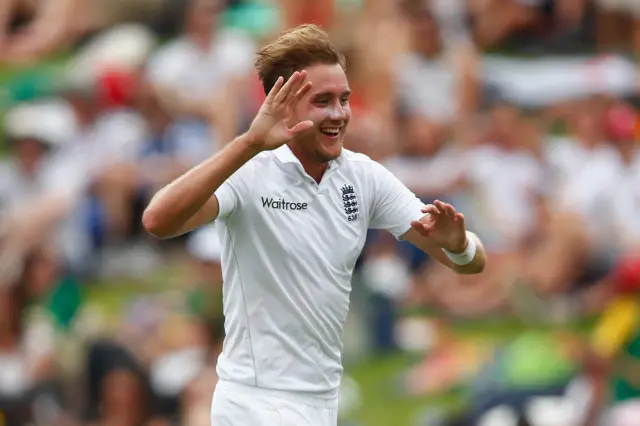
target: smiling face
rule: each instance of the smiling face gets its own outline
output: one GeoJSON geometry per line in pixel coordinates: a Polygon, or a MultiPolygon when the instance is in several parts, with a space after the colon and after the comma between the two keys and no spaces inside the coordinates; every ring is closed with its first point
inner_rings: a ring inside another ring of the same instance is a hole
{"type": "Polygon", "coordinates": [[[311,129],[298,135],[292,143],[291,149],[300,159],[316,163],[326,163],[339,157],[341,153],[347,128],[351,118],[351,112],[349,101],[351,91],[343,68],[338,64],[329,65],[325,64],[319,64],[307,68],[307,81],[311,82],[312,86],[309,92],[298,104],[293,112],[291,126],[308,119],[315,124],[311,129]]]}

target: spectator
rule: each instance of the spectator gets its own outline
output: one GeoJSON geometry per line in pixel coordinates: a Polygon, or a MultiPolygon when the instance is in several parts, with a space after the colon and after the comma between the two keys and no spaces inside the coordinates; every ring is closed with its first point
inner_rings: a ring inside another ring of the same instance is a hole
{"type": "Polygon", "coordinates": [[[617,169],[619,174],[613,187],[608,196],[611,213],[611,221],[612,239],[621,252],[640,252],[640,228],[637,219],[640,212],[640,151],[637,146],[638,113],[628,105],[620,104],[612,107],[606,114],[606,123],[620,157],[620,163],[617,169]]]}
{"type": "Polygon", "coordinates": [[[619,163],[618,156],[611,144],[606,141],[601,122],[601,111],[595,103],[584,103],[570,116],[571,136],[561,142],[551,143],[547,158],[554,171],[553,188],[558,190],[550,194],[551,215],[539,235],[538,241],[523,270],[525,275],[538,291],[546,295],[564,293],[576,284],[587,286],[600,280],[610,267],[615,249],[610,238],[607,213],[600,208],[613,188],[619,163]]]}
{"type": "MultiPolygon", "coordinates": [[[[101,172],[96,175],[94,184],[98,197],[96,208],[103,211],[108,222],[101,225],[104,240],[108,235],[113,243],[121,244],[128,241],[140,231],[139,217],[150,196],[177,176],[204,159],[213,151],[206,127],[182,119],[174,121],[147,82],[142,82],[137,90],[135,105],[138,109],[119,120],[124,127],[132,122],[125,117],[130,116],[140,124],[134,127],[139,133],[127,144],[123,144],[112,138],[117,128],[110,126],[103,120],[100,124],[109,127],[97,127],[108,140],[103,141],[101,148],[106,151],[110,148],[115,154],[110,156],[104,151],[100,160],[111,158],[102,168],[101,172]],[[114,147],[123,146],[118,152],[114,147]]],[[[112,125],[118,125],[111,116],[112,125]]]]}
{"type": "MultiPolygon", "coordinates": [[[[397,63],[398,93],[398,102],[402,114],[406,119],[410,128],[432,127],[435,134],[449,130],[449,126],[466,115],[475,112],[477,105],[478,76],[473,47],[464,41],[451,46],[444,43],[439,24],[423,1],[403,1],[404,13],[409,31],[410,51],[397,63]]],[[[415,136],[410,133],[407,137],[415,136]]]]}
{"type": "Polygon", "coordinates": [[[189,5],[184,22],[184,29],[182,35],[159,49],[150,59],[147,69],[148,77],[156,91],[165,108],[175,116],[197,118],[212,123],[218,146],[231,139],[243,125],[245,105],[240,101],[246,98],[249,76],[252,71],[254,47],[253,42],[241,33],[223,30],[220,26],[220,15],[223,5],[220,0],[192,0],[189,5]]]}
{"type": "Polygon", "coordinates": [[[14,156],[4,161],[0,169],[1,176],[0,193],[0,208],[6,228],[1,243],[3,249],[0,255],[0,275],[10,282],[16,279],[28,255],[56,237],[57,226],[64,217],[70,205],[73,189],[63,190],[57,168],[51,160],[52,142],[44,137],[24,135],[13,137],[11,145],[14,156]]]}
{"type": "Polygon", "coordinates": [[[24,424],[34,419],[33,402],[33,395],[41,390],[45,383],[56,377],[53,348],[50,334],[35,324],[31,324],[23,322],[23,316],[27,301],[23,283],[19,282],[13,286],[4,286],[0,292],[0,404],[14,424],[24,424]]]}
{"type": "Polygon", "coordinates": [[[153,26],[160,31],[169,31],[176,26],[175,18],[190,0],[88,0],[51,0],[43,1],[21,0],[5,0],[0,5],[0,61],[14,63],[36,62],[65,47],[74,44],[82,37],[115,24],[125,22],[143,22],[153,26]]]}

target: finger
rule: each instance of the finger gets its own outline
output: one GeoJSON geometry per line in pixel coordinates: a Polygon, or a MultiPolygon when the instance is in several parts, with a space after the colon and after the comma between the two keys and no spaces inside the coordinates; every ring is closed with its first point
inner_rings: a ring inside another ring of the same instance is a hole
{"type": "Polygon", "coordinates": [[[303,85],[301,89],[299,89],[295,96],[293,98],[290,103],[291,108],[294,109],[303,97],[308,93],[312,86],[312,82],[307,82],[307,83],[303,85]]]}
{"type": "Polygon", "coordinates": [[[421,211],[423,213],[438,215],[439,213],[439,212],[438,208],[431,204],[429,204],[422,208],[421,211]]]}
{"type": "Polygon", "coordinates": [[[438,200],[435,200],[433,204],[436,206],[440,214],[447,214],[444,203],[438,200]]]}
{"type": "Polygon", "coordinates": [[[307,73],[305,69],[299,73],[299,74],[296,80],[292,85],[290,89],[287,94],[287,96],[283,102],[287,105],[292,103],[293,99],[295,99],[302,87],[304,87],[307,73]]]}
{"type": "Polygon", "coordinates": [[[307,120],[299,123],[289,130],[292,134],[296,134],[302,132],[303,132],[312,128],[314,124],[312,121],[307,120]]]}
{"type": "Polygon", "coordinates": [[[291,89],[296,83],[299,77],[300,73],[296,71],[289,79],[284,85],[280,91],[276,96],[274,100],[274,104],[279,105],[284,103],[287,98],[289,93],[290,93],[291,89]]]}
{"type": "Polygon", "coordinates": [[[434,228],[434,222],[413,221],[412,223],[412,227],[416,228],[418,230],[424,235],[426,235],[431,232],[434,228]]]}
{"type": "Polygon", "coordinates": [[[454,217],[454,221],[456,222],[460,222],[464,223],[464,215],[461,213],[456,213],[454,217]]]}
{"type": "Polygon", "coordinates": [[[455,209],[452,205],[448,204],[445,204],[444,209],[445,207],[445,210],[449,216],[454,217],[456,214],[457,213],[455,209]]]}
{"type": "Polygon", "coordinates": [[[424,236],[428,236],[428,231],[424,224],[418,221],[412,221],[411,224],[412,229],[416,230],[420,235],[424,236]]]}
{"type": "Polygon", "coordinates": [[[283,77],[279,77],[267,96],[265,103],[270,104],[272,104],[280,91],[284,83],[284,81],[283,77]]]}

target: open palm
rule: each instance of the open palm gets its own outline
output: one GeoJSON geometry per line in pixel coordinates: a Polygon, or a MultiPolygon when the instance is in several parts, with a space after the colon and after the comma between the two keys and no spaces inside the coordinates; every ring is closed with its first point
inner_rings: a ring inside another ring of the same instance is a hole
{"type": "Polygon", "coordinates": [[[437,200],[432,204],[425,206],[421,211],[426,214],[418,221],[412,221],[411,226],[423,236],[432,240],[435,245],[454,253],[460,253],[465,250],[466,238],[466,231],[463,213],[456,212],[455,208],[449,204],[437,200]]]}
{"type": "Polygon", "coordinates": [[[283,77],[278,78],[251,125],[249,133],[256,149],[263,150],[273,150],[290,141],[296,134],[309,129],[314,125],[312,121],[302,121],[289,128],[290,121],[295,107],[311,87],[311,83],[306,81],[306,71],[293,73],[285,85],[283,77]]]}

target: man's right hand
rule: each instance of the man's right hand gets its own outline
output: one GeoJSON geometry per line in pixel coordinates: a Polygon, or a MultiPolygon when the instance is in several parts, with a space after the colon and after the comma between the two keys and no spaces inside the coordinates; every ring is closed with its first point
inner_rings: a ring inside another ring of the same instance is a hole
{"type": "Polygon", "coordinates": [[[306,81],[306,71],[295,72],[285,84],[282,76],[278,79],[260,109],[247,132],[252,150],[260,151],[273,150],[289,142],[296,134],[307,130],[313,127],[313,121],[302,121],[294,124],[290,128],[293,112],[297,104],[311,88],[311,83],[306,81]]]}

